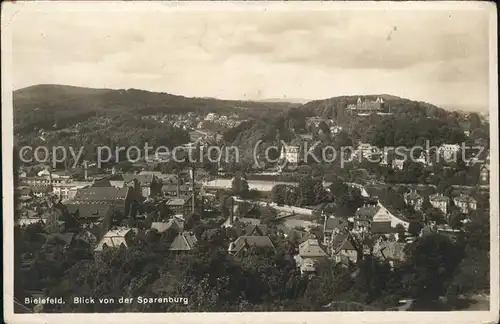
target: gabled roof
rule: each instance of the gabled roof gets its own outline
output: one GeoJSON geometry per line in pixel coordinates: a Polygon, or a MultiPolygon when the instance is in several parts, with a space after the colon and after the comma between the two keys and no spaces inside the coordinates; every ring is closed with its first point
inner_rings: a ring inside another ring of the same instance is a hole
{"type": "Polygon", "coordinates": [[[104,187],[92,187],[86,188],[78,189],[74,199],[76,201],[106,201],[125,200],[128,192],[130,188],[124,187],[126,188],[104,187]]]}
{"type": "Polygon", "coordinates": [[[184,226],[183,222],[181,222],[177,220],[172,218],[167,222],[153,222],[151,225],[151,229],[155,229],[160,233],[162,233],[166,231],[170,228],[172,227],[178,230],[178,231],[182,231],[184,226]]]}
{"type": "Polygon", "coordinates": [[[268,236],[240,236],[236,241],[231,243],[229,247],[229,251],[233,253],[238,254],[242,249],[252,247],[269,247],[274,249],[274,245],[268,236]]]}
{"type": "Polygon", "coordinates": [[[376,244],[373,251],[374,255],[383,258],[388,261],[402,261],[406,258],[404,251],[407,244],[400,242],[391,242],[387,241],[385,242],[381,242],[378,244],[376,244]]]}
{"type": "Polygon", "coordinates": [[[121,246],[128,247],[126,235],[132,230],[128,228],[119,228],[113,229],[108,231],[102,238],[97,245],[94,251],[102,251],[105,246],[112,248],[117,248],[121,246]]]}
{"type": "Polygon", "coordinates": [[[431,195],[429,198],[430,201],[434,201],[449,202],[449,197],[445,196],[441,194],[433,194],[435,195],[431,195]]]}
{"type": "Polygon", "coordinates": [[[404,195],[404,197],[408,200],[418,200],[422,199],[422,195],[421,197],[416,191],[412,190],[404,195]]]}
{"type": "Polygon", "coordinates": [[[335,229],[337,229],[341,231],[345,229],[348,225],[347,221],[341,218],[330,217],[325,219],[324,230],[327,231],[332,231],[335,229]]]}
{"type": "Polygon", "coordinates": [[[237,222],[238,222],[249,225],[260,225],[260,219],[250,218],[240,217],[236,217],[233,219],[237,222]]]}
{"type": "Polygon", "coordinates": [[[64,204],[70,213],[75,215],[77,219],[93,219],[97,220],[102,219],[109,213],[111,212],[112,208],[107,205],[85,204],[64,204]]]}
{"type": "Polygon", "coordinates": [[[299,254],[301,258],[312,258],[323,257],[327,257],[327,254],[319,244],[318,240],[316,239],[308,239],[308,240],[304,242],[299,245],[299,254]]]}
{"type": "Polygon", "coordinates": [[[474,203],[478,202],[472,197],[467,195],[463,195],[463,194],[459,196],[454,198],[454,201],[464,203],[474,203]]]}
{"type": "Polygon", "coordinates": [[[389,212],[384,208],[379,208],[379,209],[373,217],[373,222],[391,222],[391,218],[389,212]]]}
{"type": "Polygon", "coordinates": [[[376,213],[379,211],[380,207],[376,206],[365,206],[358,208],[355,213],[355,217],[358,218],[372,220],[376,213]]]}
{"type": "Polygon", "coordinates": [[[69,244],[72,242],[74,235],[73,233],[54,233],[50,234],[41,234],[46,238],[46,242],[44,243],[48,243],[52,241],[59,240],[65,242],[65,244],[69,244]]]}
{"type": "Polygon", "coordinates": [[[169,199],[166,203],[167,206],[183,206],[188,203],[191,198],[190,195],[189,197],[181,198],[175,198],[169,199]]]}
{"type": "Polygon", "coordinates": [[[169,250],[172,251],[188,251],[192,249],[197,241],[197,240],[196,236],[192,233],[187,232],[183,232],[176,237],[171,244],[169,250]]]}
{"type": "Polygon", "coordinates": [[[245,231],[244,231],[246,235],[252,235],[257,236],[255,235],[265,236],[268,234],[269,230],[267,225],[263,224],[255,225],[256,224],[251,224],[247,226],[246,225],[245,231]]]}
{"type": "Polygon", "coordinates": [[[387,234],[394,233],[394,229],[391,226],[391,222],[389,221],[385,222],[372,222],[371,225],[370,230],[372,234],[387,234]]]}
{"type": "Polygon", "coordinates": [[[358,251],[357,243],[353,240],[352,236],[346,233],[340,233],[334,237],[331,243],[335,254],[337,253],[341,250],[353,250],[358,251]]]}
{"type": "Polygon", "coordinates": [[[310,239],[314,239],[314,235],[308,232],[301,231],[291,228],[284,226],[286,225],[278,224],[277,229],[285,235],[286,235],[288,240],[289,239],[296,237],[298,241],[302,243],[306,240],[310,239]]]}

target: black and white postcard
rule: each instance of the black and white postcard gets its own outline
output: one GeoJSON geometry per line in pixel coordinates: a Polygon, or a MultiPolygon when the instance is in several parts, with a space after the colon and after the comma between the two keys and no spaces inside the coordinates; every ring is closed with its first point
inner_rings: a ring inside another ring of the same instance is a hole
{"type": "Polygon", "coordinates": [[[351,323],[491,323],[499,321],[499,223],[497,14],[494,2],[361,2],[284,2],[15,1],[2,3],[1,19],[4,314],[6,323],[351,323]]]}

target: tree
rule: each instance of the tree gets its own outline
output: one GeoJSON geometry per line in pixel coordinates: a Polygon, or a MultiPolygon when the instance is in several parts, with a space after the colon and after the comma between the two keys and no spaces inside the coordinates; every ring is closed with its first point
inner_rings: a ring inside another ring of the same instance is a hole
{"type": "Polygon", "coordinates": [[[271,201],[279,205],[281,205],[285,204],[287,191],[288,191],[288,187],[285,185],[274,185],[271,191],[271,201]]]}
{"type": "Polygon", "coordinates": [[[318,126],[319,129],[325,134],[330,134],[330,129],[327,124],[323,121],[321,121],[318,126]]]}
{"type": "Polygon", "coordinates": [[[231,184],[232,192],[233,195],[236,195],[241,197],[244,198],[248,197],[249,191],[249,186],[247,180],[243,178],[239,177],[234,177],[231,184]]]}
{"type": "Polygon", "coordinates": [[[194,213],[190,213],[186,218],[184,224],[184,229],[189,230],[193,229],[199,222],[200,220],[201,219],[199,214],[195,212],[194,213]]]}
{"type": "Polygon", "coordinates": [[[455,207],[456,208],[452,208],[451,214],[449,217],[448,224],[454,229],[458,229],[462,227],[462,221],[466,218],[464,214],[457,208],[455,207]]]}
{"type": "Polygon", "coordinates": [[[407,255],[407,273],[412,273],[415,277],[409,282],[410,293],[412,297],[430,301],[435,300],[440,296],[444,295],[456,269],[462,257],[462,249],[451,241],[448,237],[438,234],[432,234],[423,237],[408,246],[407,255]]]}
{"type": "Polygon", "coordinates": [[[335,176],[331,178],[331,184],[329,187],[330,192],[334,197],[338,197],[343,196],[348,194],[348,192],[349,188],[347,184],[338,177],[335,176]]]}
{"type": "Polygon", "coordinates": [[[413,236],[419,236],[422,229],[422,223],[420,222],[415,221],[411,221],[408,228],[408,232],[413,236]]]}
{"type": "Polygon", "coordinates": [[[471,130],[472,131],[481,127],[481,120],[478,114],[476,113],[472,113],[470,114],[469,115],[469,120],[470,126],[469,130],[471,130]]]}
{"type": "Polygon", "coordinates": [[[437,224],[445,224],[446,222],[446,220],[441,210],[432,207],[428,209],[424,212],[427,220],[434,222],[437,224]]]}
{"type": "Polygon", "coordinates": [[[397,224],[395,230],[398,235],[398,241],[401,242],[405,242],[405,234],[406,230],[402,224],[397,224]]]}

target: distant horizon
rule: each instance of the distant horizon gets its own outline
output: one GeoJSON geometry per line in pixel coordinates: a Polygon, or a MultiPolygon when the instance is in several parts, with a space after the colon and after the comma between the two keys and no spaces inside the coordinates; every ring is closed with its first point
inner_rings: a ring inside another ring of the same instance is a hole
{"type": "Polygon", "coordinates": [[[260,101],[278,100],[300,103],[345,95],[359,95],[375,93],[393,93],[400,97],[444,107],[465,107],[469,110],[486,111],[490,104],[489,73],[489,15],[487,11],[459,9],[414,11],[396,10],[366,10],[282,11],[278,10],[248,11],[182,11],[156,10],[133,12],[107,10],[93,11],[42,10],[37,5],[25,5],[12,20],[12,43],[13,87],[18,89],[37,84],[70,84],[92,88],[126,89],[131,88],[178,94],[188,97],[260,101]]]}
{"type": "Polygon", "coordinates": [[[271,98],[254,99],[250,98],[238,99],[207,96],[188,96],[184,94],[175,93],[168,91],[156,91],[147,89],[135,88],[122,88],[100,87],[91,87],[78,85],[66,84],[44,83],[46,84],[35,84],[20,88],[13,89],[14,92],[38,86],[55,86],[68,87],[83,88],[97,90],[128,90],[132,89],[141,91],[145,91],[153,93],[161,93],[190,98],[208,99],[232,101],[251,101],[256,102],[283,103],[298,104],[302,105],[312,101],[325,100],[332,98],[344,96],[358,96],[362,97],[379,96],[392,96],[418,102],[424,102],[449,111],[458,111],[482,113],[489,114],[489,107],[475,107],[471,105],[447,104],[436,104],[432,102],[410,98],[394,94],[388,93],[348,94],[342,94],[329,97],[319,98],[271,98]]]}

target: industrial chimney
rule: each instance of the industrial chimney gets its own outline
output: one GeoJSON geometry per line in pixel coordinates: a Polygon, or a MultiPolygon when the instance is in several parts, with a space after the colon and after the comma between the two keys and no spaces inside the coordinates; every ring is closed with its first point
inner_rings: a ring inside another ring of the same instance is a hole
{"type": "Polygon", "coordinates": [[[230,196],[229,198],[230,200],[229,212],[230,214],[230,224],[232,225],[234,221],[234,198],[230,196]]]}
{"type": "Polygon", "coordinates": [[[196,209],[196,200],[195,181],[195,168],[193,165],[190,170],[192,195],[192,212],[194,213],[196,209]]]}
{"type": "Polygon", "coordinates": [[[84,179],[87,180],[88,178],[87,162],[88,161],[84,161],[84,179]]]}
{"type": "Polygon", "coordinates": [[[176,194],[177,198],[180,198],[180,178],[181,177],[177,176],[176,189],[176,194]]]}

